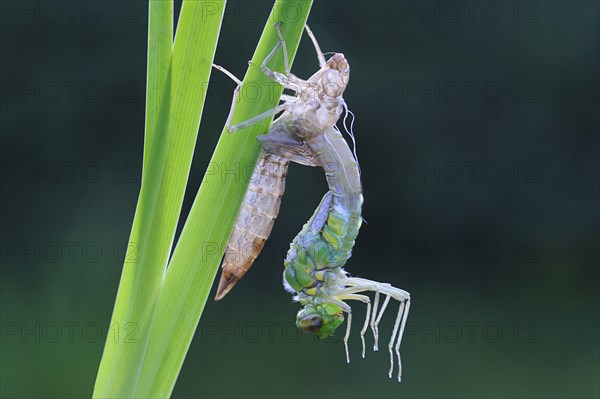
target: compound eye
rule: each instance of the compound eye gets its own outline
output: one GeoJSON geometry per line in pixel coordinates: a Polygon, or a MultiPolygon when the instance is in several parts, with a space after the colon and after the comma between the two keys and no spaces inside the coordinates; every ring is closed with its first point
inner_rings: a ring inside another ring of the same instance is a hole
{"type": "Polygon", "coordinates": [[[307,316],[297,321],[297,325],[302,331],[307,332],[314,332],[318,330],[322,327],[323,323],[323,319],[318,315],[314,314],[314,315],[307,316]]]}

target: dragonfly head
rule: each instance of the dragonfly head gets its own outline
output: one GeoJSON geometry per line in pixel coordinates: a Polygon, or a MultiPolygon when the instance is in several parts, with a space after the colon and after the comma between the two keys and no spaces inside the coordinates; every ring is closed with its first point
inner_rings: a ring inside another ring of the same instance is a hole
{"type": "Polygon", "coordinates": [[[322,88],[324,94],[329,97],[336,98],[341,97],[348,84],[350,69],[349,64],[345,57],[342,53],[335,53],[326,63],[327,68],[324,73],[321,80],[322,88]]]}
{"type": "Polygon", "coordinates": [[[326,304],[318,305],[307,304],[305,307],[298,312],[297,317],[296,324],[298,328],[305,332],[310,332],[315,334],[321,339],[325,339],[334,333],[338,326],[343,323],[344,319],[342,309],[335,305],[326,304]]]}

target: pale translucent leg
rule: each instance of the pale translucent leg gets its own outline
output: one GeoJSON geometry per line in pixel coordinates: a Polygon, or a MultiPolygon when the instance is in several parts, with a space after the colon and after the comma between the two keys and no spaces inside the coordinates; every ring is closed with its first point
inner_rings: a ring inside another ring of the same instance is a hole
{"type": "MultiPolygon", "coordinates": [[[[348,281],[347,284],[353,287],[351,288],[347,288],[341,291],[340,294],[355,293],[367,291],[372,291],[379,295],[378,286],[385,286],[393,288],[390,284],[386,283],[382,283],[372,282],[369,280],[355,278],[351,278],[356,281],[348,281]]],[[[390,295],[388,295],[385,300],[380,312],[376,320],[375,319],[375,314],[373,315],[372,324],[372,329],[374,336],[374,345],[373,350],[378,352],[378,325],[388,304],[390,300],[390,295]]],[[[376,296],[377,301],[380,299],[376,296]]]]}
{"type": "MultiPolygon", "coordinates": [[[[280,30],[280,24],[275,25],[279,37],[279,41],[270,53],[266,57],[261,65],[262,70],[266,76],[287,88],[298,92],[307,83],[289,74],[289,63],[286,44],[280,30]],[[267,65],[281,46],[284,54],[284,63],[286,71],[285,75],[271,70],[267,65]]],[[[223,67],[212,64],[215,68],[225,73],[238,83],[238,87],[234,93],[234,98],[226,124],[227,129],[230,133],[245,128],[281,112],[286,109],[285,104],[282,104],[270,110],[268,110],[252,118],[232,126],[231,121],[239,93],[241,81],[223,67]]],[[[280,99],[285,102],[294,102],[298,100],[293,96],[283,94],[280,99]]]]}
{"type": "Polygon", "coordinates": [[[288,102],[294,102],[298,101],[297,97],[291,95],[283,94],[282,94],[280,98],[281,101],[288,102]]]}
{"type": "Polygon", "coordinates": [[[282,48],[283,55],[284,59],[284,65],[285,73],[287,76],[290,72],[288,55],[286,43],[281,32],[281,27],[282,23],[280,22],[276,24],[275,23],[275,27],[279,38],[279,42],[282,48]]]}
{"type": "MultiPolygon", "coordinates": [[[[279,37],[279,41],[263,61],[261,65],[261,69],[266,76],[287,88],[297,92],[310,87],[309,83],[292,75],[289,70],[289,60],[286,43],[281,32],[280,23],[274,25],[279,37]],[[284,58],[285,74],[273,71],[267,65],[281,46],[284,58]]],[[[234,98],[226,124],[226,127],[229,132],[234,132],[252,125],[285,110],[285,103],[238,124],[231,126],[231,121],[239,93],[241,81],[230,72],[218,65],[213,64],[214,67],[227,75],[237,83],[238,87],[234,93],[234,98]]],[[[321,67],[326,63],[325,59],[316,39],[308,26],[305,26],[306,31],[314,45],[321,67]]],[[[296,97],[284,94],[281,98],[284,102],[293,102],[297,101],[296,97]]]]}
{"type": "MultiPolygon", "coordinates": [[[[242,81],[239,79],[232,73],[223,67],[213,63],[212,66],[216,69],[227,75],[229,77],[239,86],[235,88],[232,104],[226,123],[227,130],[231,133],[252,125],[278,113],[283,111],[285,109],[283,105],[274,108],[238,124],[231,126],[231,121],[239,94],[242,81]]],[[[281,95],[281,100],[291,102],[295,101],[295,96],[285,95],[281,95]]],[[[287,50],[284,51],[286,61],[287,63],[287,50]]],[[[272,57],[271,53],[267,58],[272,57]]],[[[265,59],[265,63],[269,60],[265,59]]],[[[275,49],[271,52],[274,53],[275,49]]]]}
{"type": "Polygon", "coordinates": [[[362,292],[369,291],[377,292],[377,287],[378,286],[370,284],[372,285],[354,286],[348,287],[343,289],[339,291],[337,295],[343,295],[362,292]]]}
{"type": "Polygon", "coordinates": [[[373,305],[372,314],[371,318],[370,323],[371,328],[374,339],[374,343],[373,350],[376,351],[378,350],[377,343],[378,339],[377,332],[375,324],[375,322],[377,314],[377,309],[379,304],[380,294],[379,292],[375,292],[374,300],[373,305]]]}
{"type": "MultiPolygon", "coordinates": [[[[266,76],[278,83],[288,88],[290,85],[289,79],[286,75],[279,72],[273,71],[269,68],[267,64],[273,57],[279,48],[282,47],[282,41],[280,40],[273,49],[267,56],[264,60],[261,65],[261,69],[266,76]]],[[[286,52],[284,55],[284,60],[288,58],[286,52]]]]}
{"type": "Polygon", "coordinates": [[[346,333],[343,340],[345,348],[346,356],[347,363],[350,363],[350,361],[348,343],[351,328],[352,318],[352,313],[348,311],[347,316],[347,328],[346,333]]]}
{"type": "MultiPolygon", "coordinates": [[[[285,111],[286,107],[284,103],[274,108],[266,111],[245,121],[244,121],[232,126],[230,125],[233,112],[233,105],[227,120],[226,125],[227,130],[231,133],[242,129],[250,126],[270,117],[279,113],[285,111]]],[[[236,95],[234,95],[234,105],[235,103],[235,99],[236,95]]]]}
{"type": "Polygon", "coordinates": [[[365,321],[362,329],[360,334],[361,338],[362,346],[362,358],[365,358],[365,350],[366,346],[364,337],[365,333],[369,326],[370,317],[371,313],[371,302],[369,297],[365,295],[348,294],[350,295],[341,295],[339,299],[346,300],[357,300],[367,304],[367,308],[365,321]]]}
{"type": "Polygon", "coordinates": [[[242,81],[238,79],[235,75],[223,67],[219,65],[213,63],[212,66],[226,75],[236,82],[237,86],[235,90],[234,90],[232,102],[226,123],[225,125],[228,132],[232,133],[235,130],[231,130],[230,124],[232,119],[240,89],[242,81]]]}
{"type": "Polygon", "coordinates": [[[233,98],[228,117],[226,121],[225,126],[229,133],[232,133],[252,125],[274,115],[275,115],[285,110],[285,104],[282,104],[272,109],[262,113],[243,122],[239,123],[235,125],[231,125],[231,120],[232,120],[238,96],[239,96],[240,86],[237,86],[234,92],[233,98]]]}
{"type": "Polygon", "coordinates": [[[393,330],[388,347],[390,358],[390,363],[389,378],[392,378],[392,374],[394,366],[392,350],[394,343],[396,335],[398,332],[399,327],[401,322],[403,310],[404,310],[404,302],[401,302],[400,305],[398,314],[395,321],[393,330]]]}
{"type": "Polygon", "coordinates": [[[374,347],[374,351],[378,351],[378,326],[385,311],[390,301],[391,297],[391,296],[387,295],[385,300],[379,313],[374,323],[374,328],[376,333],[374,347]]]}
{"type": "Polygon", "coordinates": [[[305,25],[305,30],[307,34],[311,40],[316,51],[319,62],[319,66],[322,67],[325,65],[326,61],[323,53],[313,33],[310,29],[308,25],[305,25]]]}
{"type": "MultiPolygon", "coordinates": [[[[385,283],[380,283],[365,279],[359,278],[349,277],[342,280],[342,283],[347,286],[351,286],[351,292],[370,291],[379,292],[387,295],[386,301],[383,305],[375,322],[377,332],[377,326],[384,312],[390,297],[400,302],[399,311],[394,326],[390,342],[388,346],[390,357],[390,366],[389,377],[391,378],[393,370],[393,357],[392,348],[395,348],[399,364],[399,369],[398,380],[401,381],[402,366],[399,351],[400,344],[408,315],[408,310],[410,306],[410,293],[385,283]],[[394,347],[397,335],[398,341],[394,347]]],[[[344,289],[340,291],[346,293],[349,289],[344,289]]]]}
{"type": "Polygon", "coordinates": [[[234,113],[235,107],[241,86],[239,84],[234,91],[232,101],[227,119],[225,125],[225,126],[229,133],[231,133],[235,131],[231,129],[231,121],[234,113]]]}
{"type": "Polygon", "coordinates": [[[403,315],[402,321],[400,326],[400,330],[397,341],[395,347],[395,351],[397,355],[399,368],[398,373],[398,382],[401,382],[402,366],[400,354],[399,350],[404,331],[410,307],[410,298],[406,300],[403,315]]]}
{"type": "Polygon", "coordinates": [[[217,65],[213,63],[212,66],[216,69],[220,71],[232,79],[238,86],[242,84],[242,81],[239,79],[232,73],[223,67],[219,65],[217,65]]]}
{"type": "Polygon", "coordinates": [[[261,69],[266,76],[285,87],[285,88],[293,90],[297,92],[308,87],[308,83],[305,81],[296,77],[289,72],[289,62],[286,44],[284,39],[280,31],[279,26],[277,23],[275,26],[278,32],[279,40],[277,44],[264,60],[261,65],[261,69]],[[269,68],[267,64],[273,57],[280,47],[282,48],[284,55],[284,63],[286,74],[274,71],[269,68]]]}

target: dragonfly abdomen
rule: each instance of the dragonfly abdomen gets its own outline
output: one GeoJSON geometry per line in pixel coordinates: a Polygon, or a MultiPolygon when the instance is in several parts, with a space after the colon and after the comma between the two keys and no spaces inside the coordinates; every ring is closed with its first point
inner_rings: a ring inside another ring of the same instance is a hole
{"type": "Polygon", "coordinates": [[[338,269],[343,266],[351,255],[352,248],[361,223],[360,217],[351,212],[336,212],[334,205],[336,200],[330,191],[323,199],[321,203],[311,218],[291,244],[285,263],[285,280],[294,291],[312,295],[318,295],[318,288],[324,283],[326,273],[334,269],[338,269]]]}

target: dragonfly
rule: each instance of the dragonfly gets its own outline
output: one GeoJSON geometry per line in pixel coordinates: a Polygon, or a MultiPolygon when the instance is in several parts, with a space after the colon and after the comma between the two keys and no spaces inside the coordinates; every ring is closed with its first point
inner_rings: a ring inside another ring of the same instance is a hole
{"type": "MultiPolygon", "coordinates": [[[[253,118],[232,126],[231,119],[240,85],[234,93],[234,100],[226,125],[228,131],[235,132],[277,114],[282,114],[272,125],[268,133],[257,137],[262,146],[264,153],[310,166],[319,166],[324,170],[329,189],[313,214],[292,242],[284,263],[283,279],[285,287],[303,307],[297,313],[296,326],[303,331],[313,333],[322,339],[331,336],[346,319],[347,323],[344,341],[347,362],[350,363],[348,344],[352,323],[352,309],[348,301],[364,302],[367,307],[366,318],[360,333],[362,344],[362,357],[365,357],[365,334],[370,325],[374,339],[373,351],[378,351],[379,324],[391,299],[398,301],[399,306],[388,347],[390,359],[389,378],[393,376],[395,351],[398,365],[397,380],[401,382],[402,368],[400,347],[410,307],[411,294],[390,284],[351,276],[344,267],[351,254],[362,223],[362,185],[356,151],[352,151],[336,124],[343,113],[350,113],[342,96],[348,84],[350,69],[348,61],[342,53],[336,53],[327,60],[310,29],[305,27],[317,53],[320,69],[306,81],[290,73],[286,44],[281,31],[281,22],[275,25],[279,41],[260,66],[266,76],[296,94],[281,96],[282,104],[253,118]],[[285,73],[270,70],[268,63],[280,49],[283,53],[285,73]],[[368,292],[374,292],[374,302],[367,296],[368,292]],[[381,295],[386,296],[379,308],[381,295]]],[[[354,138],[352,126],[348,132],[354,138]]]]}

